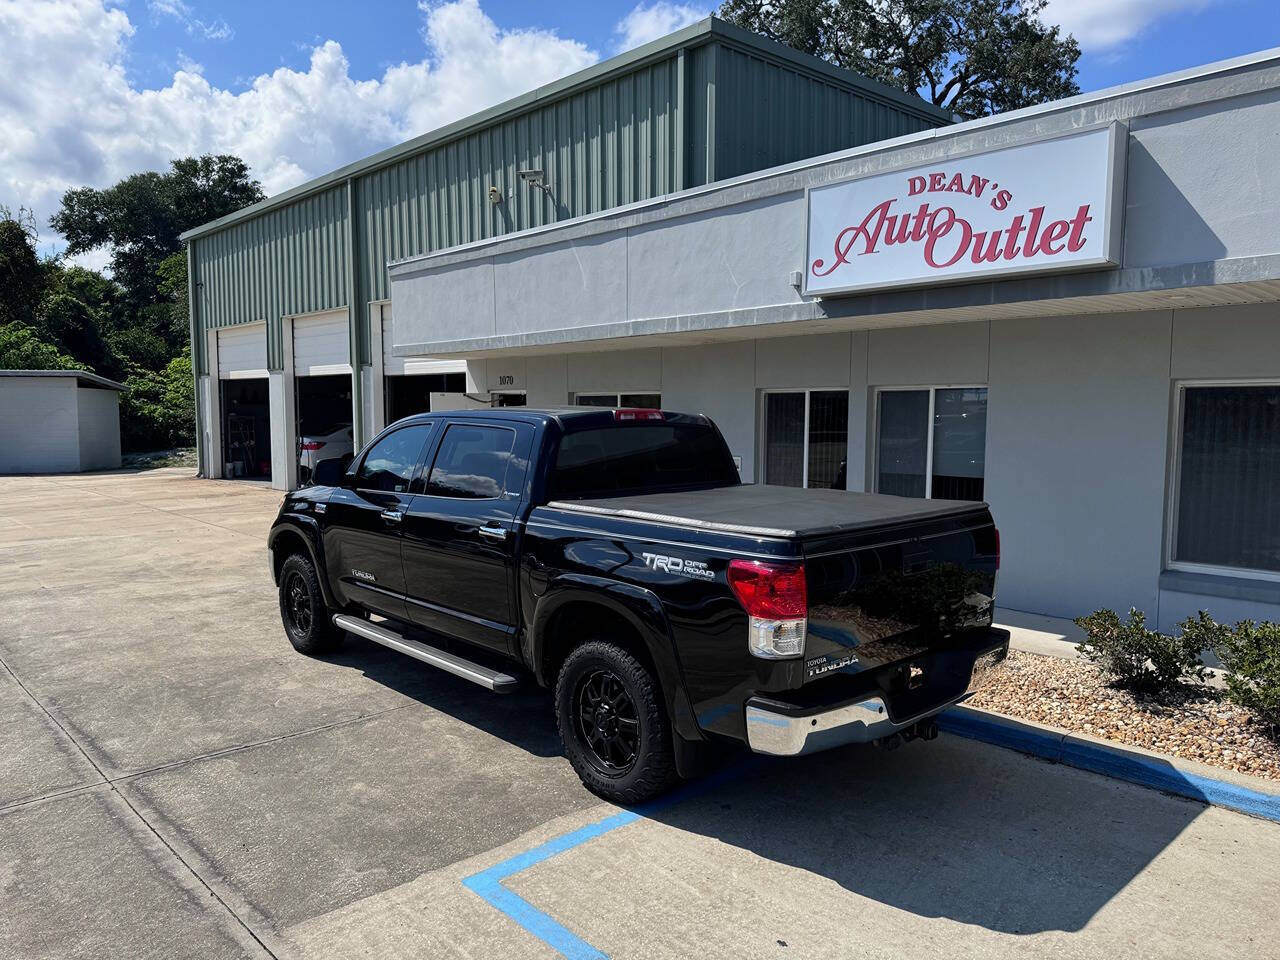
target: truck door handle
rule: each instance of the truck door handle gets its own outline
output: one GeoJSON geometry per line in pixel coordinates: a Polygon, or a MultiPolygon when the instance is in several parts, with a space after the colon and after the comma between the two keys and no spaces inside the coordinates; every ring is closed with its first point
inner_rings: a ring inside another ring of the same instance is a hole
{"type": "Polygon", "coordinates": [[[398,523],[403,519],[403,515],[402,511],[389,509],[381,512],[381,517],[386,521],[392,523],[398,523]]]}
{"type": "Polygon", "coordinates": [[[495,525],[487,525],[477,528],[480,536],[496,541],[500,542],[506,539],[508,532],[505,528],[495,525]]]}

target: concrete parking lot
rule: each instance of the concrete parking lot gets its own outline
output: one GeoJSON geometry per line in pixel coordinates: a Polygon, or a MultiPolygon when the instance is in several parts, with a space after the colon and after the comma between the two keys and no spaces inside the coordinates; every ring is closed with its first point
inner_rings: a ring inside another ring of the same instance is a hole
{"type": "Polygon", "coordinates": [[[626,813],[584,792],[559,750],[548,696],[533,687],[503,699],[355,638],[332,660],[295,655],[282,634],[266,560],[265,534],[281,497],[263,487],[196,480],[186,470],[0,481],[0,958],[323,957],[919,957],[1279,957],[1280,826],[948,736],[891,753],[859,748],[790,762],[741,761],[657,804],[626,813]]]}

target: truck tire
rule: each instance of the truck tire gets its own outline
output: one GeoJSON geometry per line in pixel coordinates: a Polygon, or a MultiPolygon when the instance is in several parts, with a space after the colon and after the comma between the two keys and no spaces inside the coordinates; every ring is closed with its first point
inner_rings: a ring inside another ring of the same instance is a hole
{"type": "Polygon", "coordinates": [[[669,724],[657,682],[648,668],[624,648],[605,639],[593,639],[575,648],[566,659],[557,678],[555,697],[557,725],[568,759],[586,787],[604,799],[623,804],[635,804],[651,798],[670,788],[677,779],[669,724]]]}
{"type": "Polygon", "coordinates": [[[282,566],[279,577],[279,599],[282,621],[289,640],[297,651],[310,656],[318,656],[333,652],[341,646],[345,635],[333,626],[314,565],[307,555],[297,553],[289,556],[282,566]]]}

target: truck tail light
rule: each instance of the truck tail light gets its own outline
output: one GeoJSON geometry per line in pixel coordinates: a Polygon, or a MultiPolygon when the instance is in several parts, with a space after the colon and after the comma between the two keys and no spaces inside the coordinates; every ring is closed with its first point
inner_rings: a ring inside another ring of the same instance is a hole
{"type": "Polygon", "coordinates": [[[727,572],[729,586],[749,616],[749,649],[753,655],[767,659],[785,659],[803,656],[807,626],[807,591],[803,564],[797,563],[752,561],[736,559],[730,561],[727,572]]]}
{"type": "Polygon", "coordinates": [[[319,450],[325,446],[325,442],[321,441],[307,441],[300,444],[303,451],[309,451],[313,452],[319,450]]]}
{"type": "Polygon", "coordinates": [[[618,408],[613,411],[615,421],[623,422],[642,421],[661,421],[665,419],[663,412],[657,409],[637,408],[618,408]]]}
{"type": "Polygon", "coordinates": [[[994,528],[995,544],[995,550],[996,570],[1000,570],[1001,556],[1001,546],[1000,533],[998,527],[994,528]]]}

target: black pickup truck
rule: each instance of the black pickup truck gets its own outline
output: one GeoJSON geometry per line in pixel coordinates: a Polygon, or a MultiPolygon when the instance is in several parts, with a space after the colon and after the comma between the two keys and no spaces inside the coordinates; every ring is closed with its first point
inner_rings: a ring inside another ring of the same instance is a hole
{"type": "Polygon", "coordinates": [[[555,717],[568,758],[588,788],[615,802],[638,802],[701,770],[711,744],[737,741],[760,753],[792,756],[854,742],[933,738],[937,712],[965,697],[980,675],[1006,657],[1009,635],[991,627],[1000,542],[986,504],[743,484],[719,429],[706,417],[655,410],[507,408],[414,416],[388,427],[348,463],[327,460],[317,465],[315,485],[288,493],[268,539],[288,639],[303,654],[324,655],[351,632],[501,693],[527,677],[554,689],[555,717]]]}

